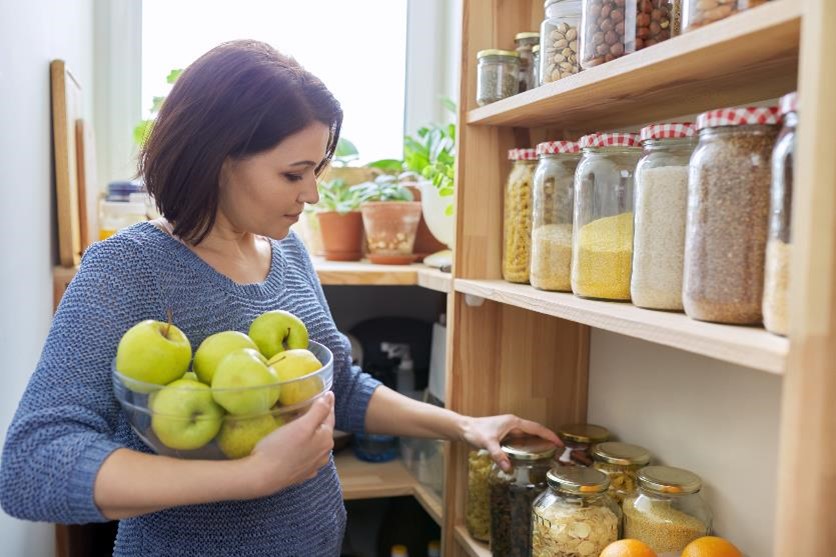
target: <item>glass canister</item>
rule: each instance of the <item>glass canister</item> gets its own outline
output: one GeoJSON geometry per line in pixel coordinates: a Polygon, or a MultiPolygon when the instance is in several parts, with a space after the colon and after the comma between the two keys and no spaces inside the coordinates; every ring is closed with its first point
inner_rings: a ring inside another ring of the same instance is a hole
{"type": "Polygon", "coordinates": [[[534,501],[532,513],[532,557],[556,557],[597,556],[611,543],[618,539],[621,519],[621,510],[607,494],[609,479],[603,472],[589,468],[554,468],[547,473],[548,489],[534,501]]]}
{"type": "Polygon", "coordinates": [[[470,451],[468,458],[468,487],[466,505],[466,526],[472,538],[485,542],[490,542],[490,501],[489,478],[492,466],[492,460],[488,452],[484,450],[470,451]]]}
{"type": "Polygon", "coordinates": [[[477,105],[483,106],[514,95],[519,92],[520,57],[516,51],[492,49],[477,52],[477,105]]]}
{"type": "Polygon", "coordinates": [[[663,466],[647,466],[638,472],[638,490],[635,495],[626,499],[623,504],[624,526],[623,537],[637,539],[645,543],[658,553],[671,552],[680,553],[689,542],[711,533],[712,514],[707,504],[699,494],[702,482],[698,476],[686,470],[663,466]]]}
{"type": "Polygon", "coordinates": [[[594,468],[606,474],[610,481],[608,493],[616,503],[620,506],[624,499],[635,494],[638,482],[637,475],[639,470],[650,463],[650,453],[645,449],[639,446],[620,442],[605,442],[596,445],[593,449],[594,468]]]}
{"type": "Polygon", "coordinates": [[[115,234],[120,230],[137,223],[148,221],[146,204],[140,201],[117,201],[101,200],[99,203],[99,240],[104,240],[115,234]]]}
{"type": "Polygon", "coordinates": [[[587,467],[593,465],[592,449],[593,445],[607,441],[610,435],[609,429],[601,426],[590,424],[567,424],[560,427],[555,431],[565,446],[556,463],[561,466],[580,466],[587,467]]]}
{"type": "Polygon", "coordinates": [[[533,87],[537,87],[541,84],[540,75],[540,44],[532,46],[532,63],[533,83],[534,83],[533,87]]]}
{"type": "Polygon", "coordinates": [[[546,0],[544,5],[545,13],[545,18],[541,25],[541,37],[540,84],[548,83],[579,72],[579,28],[581,17],[581,0],[546,0]]]}
{"type": "Polygon", "coordinates": [[[529,283],[532,215],[531,211],[533,176],[537,162],[536,149],[510,149],[508,156],[513,163],[505,189],[503,226],[504,230],[504,241],[502,275],[506,281],[517,283],[529,283]]]}
{"type": "Polygon", "coordinates": [[[551,467],[556,448],[553,444],[536,437],[528,437],[507,438],[501,445],[502,450],[509,456],[512,466],[511,471],[505,473],[497,464],[493,464],[489,480],[490,488],[491,523],[491,550],[494,555],[506,557],[531,557],[531,512],[533,502],[546,487],[546,474],[551,467]]]}
{"type": "Polygon", "coordinates": [[[536,288],[553,291],[571,291],[572,225],[574,201],[574,175],[579,159],[579,148],[577,142],[565,141],[553,141],[538,144],[537,149],[539,160],[534,176],[533,213],[530,282],[536,288]]]}
{"type": "Polygon", "coordinates": [[[523,32],[515,35],[515,39],[516,51],[519,56],[519,92],[523,92],[532,89],[537,86],[534,70],[535,66],[534,61],[533,47],[540,44],[540,34],[537,32],[523,32]]]}
{"type": "Polygon", "coordinates": [[[686,314],[694,319],[731,324],[760,324],[763,292],[764,265],[769,216],[772,150],[778,133],[779,112],[777,107],[749,107],[705,112],[698,117],[699,143],[691,158],[689,170],[689,193],[683,292],[683,303],[686,314]]]}
{"type": "Polygon", "coordinates": [[[677,34],[678,30],[677,25],[680,0],[584,0],[583,5],[581,27],[580,60],[582,68],[587,69],[664,41],[677,34]]]}
{"type": "Polygon", "coordinates": [[[635,206],[633,260],[631,283],[631,297],[634,305],[645,308],[676,311],[682,311],[682,288],[688,191],[688,168],[691,155],[696,145],[695,128],[692,123],[670,123],[647,126],[640,131],[644,153],[637,165],[635,175],[635,206]]]}
{"type": "Polygon", "coordinates": [[[682,30],[683,33],[716,21],[723,19],[740,11],[763,4],[769,0],[684,0],[682,30]]]}
{"type": "Polygon", "coordinates": [[[783,121],[783,126],[772,153],[772,173],[769,236],[767,241],[764,293],[762,308],[765,328],[771,332],[781,335],[788,335],[789,309],[788,302],[790,253],[791,247],[791,219],[793,188],[793,164],[796,130],[798,119],[798,93],[791,93],[781,98],[780,109],[783,121]]]}
{"type": "Polygon", "coordinates": [[[572,291],[580,297],[626,301],[630,300],[630,283],[633,237],[633,176],[636,165],[642,154],[639,136],[635,134],[606,133],[588,135],[581,138],[582,156],[575,174],[575,200],[573,238],[572,291]]]}

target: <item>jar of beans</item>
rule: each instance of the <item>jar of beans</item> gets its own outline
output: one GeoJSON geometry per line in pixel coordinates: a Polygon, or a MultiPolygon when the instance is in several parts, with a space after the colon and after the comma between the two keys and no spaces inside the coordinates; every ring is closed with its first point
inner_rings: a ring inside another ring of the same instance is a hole
{"type": "Polygon", "coordinates": [[[513,164],[506,184],[503,225],[504,230],[502,276],[507,281],[517,283],[529,283],[529,277],[531,242],[531,209],[533,176],[537,163],[536,149],[511,149],[508,155],[513,164]]]}
{"type": "Polygon", "coordinates": [[[597,444],[607,441],[610,435],[609,429],[601,426],[589,424],[568,424],[559,427],[555,432],[564,444],[564,448],[556,463],[562,466],[593,466],[592,447],[597,444]]]}
{"type": "Polygon", "coordinates": [[[639,446],[620,442],[605,442],[597,445],[593,448],[594,468],[606,474],[610,478],[609,494],[620,507],[625,498],[632,495],[636,492],[638,483],[637,474],[640,469],[648,465],[650,461],[650,453],[645,449],[639,446]]]}
{"type": "Polygon", "coordinates": [[[545,0],[545,18],[541,25],[541,42],[540,83],[549,83],[570,75],[574,75],[580,71],[579,58],[579,29],[581,17],[581,0],[545,0]]]}
{"type": "Polygon", "coordinates": [[[477,52],[477,105],[483,106],[514,95],[519,92],[520,57],[518,52],[492,49],[477,52]]]}
{"type": "Polygon", "coordinates": [[[763,4],[769,0],[684,0],[682,30],[683,33],[713,22],[718,21],[743,10],[763,4]]]}
{"type": "Polygon", "coordinates": [[[584,0],[581,25],[580,63],[583,69],[590,68],[653,45],[668,39],[677,33],[678,12],[680,0],[584,0]]]}
{"type": "Polygon", "coordinates": [[[684,270],[683,303],[686,314],[694,319],[731,324],[756,324],[761,322],[765,255],[769,216],[772,150],[779,131],[779,111],[777,107],[751,107],[717,110],[704,113],[698,117],[699,143],[691,158],[689,174],[689,193],[684,270]]]}
{"type": "Polygon", "coordinates": [[[534,62],[533,47],[540,44],[540,34],[537,32],[524,32],[516,34],[515,39],[516,51],[519,55],[519,92],[523,92],[532,89],[539,84],[535,81],[534,62]]]}

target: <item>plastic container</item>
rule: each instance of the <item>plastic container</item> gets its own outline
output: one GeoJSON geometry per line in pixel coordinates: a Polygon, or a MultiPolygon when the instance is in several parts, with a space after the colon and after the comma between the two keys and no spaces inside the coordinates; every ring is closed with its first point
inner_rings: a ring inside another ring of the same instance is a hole
{"type": "Polygon", "coordinates": [[[766,3],[769,0],[684,0],[682,30],[683,33],[726,18],[746,9],[766,3]]]}
{"type": "Polygon", "coordinates": [[[650,453],[645,449],[639,446],[620,442],[604,442],[595,446],[592,453],[594,461],[594,468],[606,474],[610,481],[608,493],[620,507],[624,499],[636,493],[638,481],[637,475],[639,470],[650,463],[650,453]]]}
{"type": "Polygon", "coordinates": [[[576,74],[580,71],[579,58],[579,30],[581,19],[581,0],[546,0],[544,5],[545,17],[541,25],[541,56],[539,74],[541,84],[556,81],[567,76],[576,74]]]}
{"type": "Polygon", "coordinates": [[[515,39],[516,51],[519,56],[519,92],[523,92],[535,88],[538,84],[535,75],[535,69],[533,47],[540,44],[540,34],[537,32],[523,32],[516,34],[515,39]]]}
{"type": "Polygon", "coordinates": [[[415,258],[413,251],[417,231],[421,216],[421,203],[416,201],[378,201],[362,203],[361,208],[364,229],[369,249],[368,257],[373,263],[386,264],[407,264],[413,262],[415,258]]]}
{"type": "Polygon", "coordinates": [[[687,210],[689,161],[696,144],[696,131],[694,125],[689,123],[672,123],[647,126],[641,130],[644,152],[636,168],[635,177],[635,206],[633,260],[631,283],[631,296],[633,304],[644,308],[675,311],[682,311],[682,288],[687,210]]]}
{"type": "Polygon", "coordinates": [[[772,151],[779,129],[778,107],[752,107],[733,109],[722,109],[701,114],[698,119],[699,143],[691,158],[689,176],[689,195],[684,274],[683,303],[686,314],[695,319],[732,324],[756,324],[761,322],[765,254],[769,220],[772,151]]]}
{"type": "Polygon", "coordinates": [[[484,542],[490,542],[490,494],[489,479],[493,462],[488,451],[484,450],[470,451],[468,458],[468,487],[465,513],[467,530],[473,538],[484,542]]]}
{"type": "Polygon", "coordinates": [[[513,162],[506,186],[504,202],[503,233],[504,242],[502,272],[503,277],[506,281],[518,283],[529,283],[532,214],[531,213],[533,177],[537,162],[536,149],[511,149],[507,157],[513,162]]]}
{"type": "Polygon", "coordinates": [[[115,234],[120,230],[134,224],[148,220],[146,204],[142,202],[116,201],[101,200],[99,203],[99,240],[104,240],[115,234]]]}
{"type": "Polygon", "coordinates": [[[587,467],[593,465],[592,449],[593,445],[607,441],[610,435],[609,429],[601,426],[590,424],[567,424],[559,427],[556,432],[565,446],[556,463],[561,466],[580,466],[587,467]]]}
{"type": "Polygon", "coordinates": [[[514,95],[519,92],[520,55],[515,51],[510,51],[494,49],[489,49],[477,52],[477,105],[483,106],[514,95]]]}
{"type": "Polygon", "coordinates": [[[630,299],[630,287],[633,234],[633,176],[636,165],[642,154],[639,136],[635,134],[608,133],[587,135],[581,138],[580,143],[583,153],[575,174],[575,192],[572,277],[572,290],[576,295],[589,298],[626,301],[630,299]]]}
{"type": "Polygon", "coordinates": [[[539,160],[533,179],[534,187],[530,282],[536,289],[571,292],[572,225],[574,205],[574,175],[579,159],[579,147],[576,142],[564,141],[554,141],[538,144],[537,149],[539,160]]]}
{"type": "Polygon", "coordinates": [[[360,433],[354,434],[353,452],[357,458],[364,461],[377,463],[395,460],[400,455],[399,438],[391,435],[360,433]]]}

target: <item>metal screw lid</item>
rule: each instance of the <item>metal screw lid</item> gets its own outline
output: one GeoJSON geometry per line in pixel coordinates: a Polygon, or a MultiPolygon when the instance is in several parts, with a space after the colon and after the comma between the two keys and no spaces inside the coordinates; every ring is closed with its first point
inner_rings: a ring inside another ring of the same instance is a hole
{"type": "Polygon", "coordinates": [[[566,493],[588,495],[606,492],[610,483],[609,477],[604,473],[594,468],[582,467],[554,467],[547,474],[547,481],[550,487],[558,491],[566,493]]]}
{"type": "Polygon", "coordinates": [[[541,438],[534,436],[525,436],[523,437],[510,437],[505,439],[501,445],[501,449],[510,457],[515,460],[524,460],[528,461],[548,459],[553,457],[556,451],[555,445],[541,438]]]}
{"type": "Polygon", "coordinates": [[[637,465],[642,466],[647,465],[650,460],[650,453],[645,449],[639,446],[631,444],[618,442],[605,442],[596,445],[592,452],[593,456],[596,460],[616,465],[631,466],[637,465]]]}
{"type": "Polygon", "coordinates": [[[701,479],[695,474],[689,471],[678,468],[666,466],[651,466],[640,469],[637,475],[640,487],[649,491],[662,494],[691,494],[699,492],[701,488],[701,479]]]}
{"type": "Polygon", "coordinates": [[[516,51],[512,51],[497,49],[488,49],[477,52],[477,59],[490,56],[504,56],[516,58],[519,58],[520,54],[516,51]]]}
{"type": "Polygon", "coordinates": [[[604,427],[590,424],[568,424],[558,428],[557,433],[559,437],[565,441],[569,441],[588,444],[604,442],[608,439],[610,434],[608,430],[604,427]]]}

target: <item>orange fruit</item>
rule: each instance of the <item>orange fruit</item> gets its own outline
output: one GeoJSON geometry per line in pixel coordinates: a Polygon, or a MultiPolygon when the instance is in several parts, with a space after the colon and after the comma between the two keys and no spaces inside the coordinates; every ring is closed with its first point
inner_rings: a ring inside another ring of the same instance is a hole
{"type": "Polygon", "coordinates": [[[681,557],[743,557],[742,552],[738,549],[729,541],[719,537],[711,536],[706,536],[697,539],[688,544],[682,552],[681,557]]]}
{"type": "Polygon", "coordinates": [[[649,547],[641,541],[633,539],[623,539],[609,544],[598,557],[657,557],[657,554],[649,547]]]}

